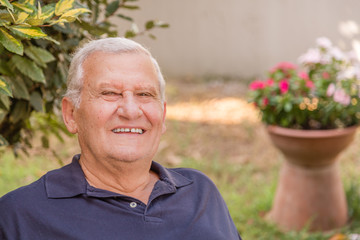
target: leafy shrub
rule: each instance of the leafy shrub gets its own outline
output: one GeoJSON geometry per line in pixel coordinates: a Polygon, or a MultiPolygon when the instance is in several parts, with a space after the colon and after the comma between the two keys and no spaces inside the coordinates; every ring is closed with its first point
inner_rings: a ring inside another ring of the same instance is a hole
{"type": "Polygon", "coordinates": [[[0,145],[9,145],[16,150],[20,148],[26,152],[27,147],[31,147],[31,139],[36,129],[41,130],[43,147],[49,147],[49,134],[53,134],[63,141],[62,133],[68,133],[57,116],[60,108],[60,99],[65,90],[67,73],[72,51],[84,40],[102,37],[111,37],[118,36],[117,26],[111,22],[110,18],[116,17],[132,23],[131,29],[125,31],[125,37],[131,38],[141,34],[147,34],[152,38],[156,38],[148,31],[157,27],[167,28],[168,24],[158,21],[151,20],[146,22],[144,29],[140,32],[132,18],[119,12],[123,10],[135,10],[140,8],[133,3],[138,0],[117,0],[113,1],[103,0],[94,1],[88,0],[61,0],[57,2],[48,0],[40,1],[30,0],[9,2],[8,0],[0,0],[0,145]]]}

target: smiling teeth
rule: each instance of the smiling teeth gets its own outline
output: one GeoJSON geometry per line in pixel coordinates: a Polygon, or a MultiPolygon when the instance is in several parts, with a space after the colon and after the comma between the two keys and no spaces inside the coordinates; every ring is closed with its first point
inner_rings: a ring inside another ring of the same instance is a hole
{"type": "Polygon", "coordinates": [[[136,133],[142,134],[143,132],[143,130],[139,128],[119,128],[112,130],[115,134],[116,133],[122,132],[129,133],[127,132],[136,133]]]}

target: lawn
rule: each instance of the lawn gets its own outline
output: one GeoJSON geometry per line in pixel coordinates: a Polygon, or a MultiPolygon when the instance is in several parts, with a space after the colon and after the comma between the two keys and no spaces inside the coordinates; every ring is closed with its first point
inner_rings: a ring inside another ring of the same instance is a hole
{"type": "MultiPolygon", "coordinates": [[[[334,236],[341,233],[347,235],[360,233],[360,185],[359,181],[360,163],[360,133],[356,134],[356,139],[348,149],[339,157],[343,181],[349,204],[349,223],[346,227],[325,233],[310,233],[306,231],[283,233],[265,219],[267,212],[271,209],[272,201],[276,187],[279,169],[283,160],[282,156],[272,145],[266,134],[265,129],[258,119],[257,112],[246,101],[246,86],[237,81],[220,79],[200,80],[189,81],[183,78],[182,81],[169,81],[167,88],[168,104],[167,132],[163,137],[155,160],[169,167],[189,167],[199,169],[208,175],[218,187],[228,205],[231,214],[244,240],[278,239],[283,240],[298,239],[346,239],[334,236]]],[[[9,151],[5,152],[0,160],[0,196],[13,189],[37,179],[48,170],[61,165],[49,150],[43,150],[35,140],[34,147],[30,153],[30,157],[22,156],[15,158],[9,151]]],[[[64,143],[52,142],[53,150],[65,164],[71,160],[71,156],[79,151],[74,138],[70,138],[64,143]]]]}

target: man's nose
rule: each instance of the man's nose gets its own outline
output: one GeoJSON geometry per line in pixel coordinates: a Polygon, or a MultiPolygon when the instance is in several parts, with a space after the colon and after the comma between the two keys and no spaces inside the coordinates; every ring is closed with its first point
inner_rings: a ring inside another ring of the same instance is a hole
{"type": "Polygon", "coordinates": [[[143,113],[138,102],[137,102],[136,98],[137,97],[130,93],[124,93],[122,98],[119,101],[117,112],[118,115],[122,117],[130,120],[139,118],[143,113]]]}

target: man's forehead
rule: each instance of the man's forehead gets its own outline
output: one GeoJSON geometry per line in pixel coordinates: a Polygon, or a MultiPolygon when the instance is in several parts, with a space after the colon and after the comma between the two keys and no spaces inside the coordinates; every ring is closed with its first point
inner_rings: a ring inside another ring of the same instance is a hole
{"type": "MultiPolygon", "coordinates": [[[[116,80],[111,82],[104,80],[101,81],[97,83],[97,85],[98,88],[124,88],[128,86],[130,85],[121,81],[116,81],[116,80]]],[[[159,89],[159,84],[156,82],[141,82],[143,83],[138,83],[132,84],[132,86],[135,90],[142,89],[146,89],[156,91],[160,90],[159,89]]]]}
{"type": "Polygon", "coordinates": [[[114,56],[139,56],[146,57],[150,59],[150,56],[146,53],[135,49],[133,50],[123,50],[115,51],[117,50],[111,51],[96,50],[90,53],[85,57],[84,62],[90,59],[94,60],[98,60],[100,61],[104,58],[114,56]]]}

